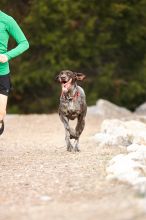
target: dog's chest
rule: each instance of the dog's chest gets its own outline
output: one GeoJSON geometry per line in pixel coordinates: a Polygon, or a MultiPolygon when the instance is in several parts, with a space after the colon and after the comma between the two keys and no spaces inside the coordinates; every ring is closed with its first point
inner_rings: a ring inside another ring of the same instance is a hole
{"type": "Polygon", "coordinates": [[[64,114],[70,118],[74,117],[73,118],[79,117],[78,116],[83,110],[83,104],[80,99],[80,96],[77,100],[71,99],[73,100],[63,100],[60,104],[60,109],[64,114]]]}

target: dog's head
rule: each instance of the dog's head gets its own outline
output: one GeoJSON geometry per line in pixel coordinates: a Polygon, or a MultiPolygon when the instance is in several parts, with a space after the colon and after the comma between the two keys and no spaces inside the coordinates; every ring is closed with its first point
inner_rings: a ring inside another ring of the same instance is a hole
{"type": "Polygon", "coordinates": [[[85,76],[86,77],[83,73],[79,73],[73,72],[69,70],[63,70],[63,72],[62,70],[56,78],[56,79],[60,84],[61,82],[63,92],[67,93],[70,89],[73,84],[77,81],[81,81],[84,80],[85,76]]]}
{"type": "Polygon", "coordinates": [[[73,84],[76,80],[81,81],[86,77],[83,73],[79,73],[73,72],[69,70],[64,70],[59,73],[59,74],[56,78],[56,80],[62,84],[64,84],[70,81],[71,80],[73,84]]]}

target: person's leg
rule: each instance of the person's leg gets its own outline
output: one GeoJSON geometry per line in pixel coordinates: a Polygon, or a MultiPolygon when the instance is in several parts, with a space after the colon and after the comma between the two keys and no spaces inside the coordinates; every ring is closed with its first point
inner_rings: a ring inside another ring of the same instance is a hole
{"type": "Polygon", "coordinates": [[[3,133],[4,129],[4,118],[6,114],[6,110],[8,97],[11,87],[10,76],[8,73],[7,75],[3,75],[1,76],[0,74],[0,136],[3,133]]]}
{"type": "Polygon", "coordinates": [[[1,94],[0,95],[0,121],[3,120],[6,114],[6,110],[7,104],[8,96],[1,94]]]}
{"type": "Polygon", "coordinates": [[[8,96],[1,94],[0,95],[0,135],[3,133],[4,129],[4,121],[3,121],[6,114],[6,110],[7,104],[8,96]]]}

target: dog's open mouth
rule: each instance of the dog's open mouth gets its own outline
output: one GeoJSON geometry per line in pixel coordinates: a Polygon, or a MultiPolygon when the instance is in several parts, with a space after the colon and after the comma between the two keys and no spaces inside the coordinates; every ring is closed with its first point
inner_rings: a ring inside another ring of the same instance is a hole
{"type": "Polygon", "coordinates": [[[67,93],[71,86],[72,79],[71,79],[68,81],[62,80],[61,82],[62,88],[62,92],[63,92],[67,93]]]}
{"type": "Polygon", "coordinates": [[[62,80],[61,83],[64,84],[68,82],[66,80],[62,80]]]}

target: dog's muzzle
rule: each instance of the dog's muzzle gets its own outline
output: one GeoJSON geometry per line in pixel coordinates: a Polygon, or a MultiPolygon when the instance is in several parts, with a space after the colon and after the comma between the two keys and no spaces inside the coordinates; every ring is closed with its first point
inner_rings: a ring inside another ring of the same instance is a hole
{"type": "Polygon", "coordinates": [[[62,94],[65,93],[67,93],[71,87],[71,85],[72,79],[69,80],[69,81],[65,83],[61,83],[62,89],[62,94]]]}

